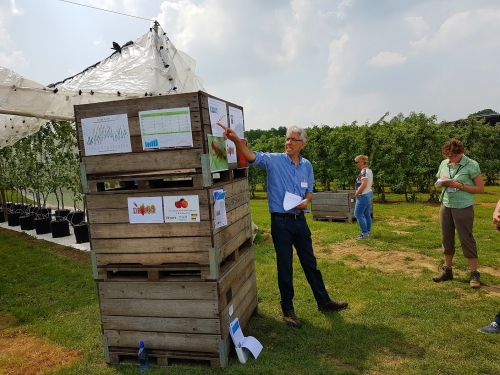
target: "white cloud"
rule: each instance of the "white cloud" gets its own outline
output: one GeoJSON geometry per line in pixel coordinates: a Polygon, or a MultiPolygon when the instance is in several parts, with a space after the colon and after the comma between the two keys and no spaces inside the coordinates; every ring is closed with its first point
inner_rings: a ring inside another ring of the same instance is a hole
{"type": "Polygon", "coordinates": [[[381,67],[385,67],[389,66],[400,65],[404,63],[408,58],[400,53],[396,52],[380,52],[375,56],[370,59],[367,63],[370,65],[381,67]]]}
{"type": "Polygon", "coordinates": [[[22,51],[13,51],[8,54],[2,53],[0,51],[0,66],[4,66],[12,70],[16,71],[21,68],[25,68],[29,65],[22,51]]]}
{"type": "Polygon", "coordinates": [[[404,18],[404,21],[407,22],[417,35],[421,35],[421,34],[426,32],[429,31],[430,27],[426,22],[423,17],[419,16],[409,16],[404,18]]]}
{"type": "Polygon", "coordinates": [[[327,73],[326,84],[327,87],[331,87],[335,86],[336,81],[342,72],[342,66],[339,61],[344,50],[345,46],[349,40],[349,36],[347,34],[343,34],[340,39],[336,39],[329,43],[329,53],[328,60],[329,64],[327,73]]]}

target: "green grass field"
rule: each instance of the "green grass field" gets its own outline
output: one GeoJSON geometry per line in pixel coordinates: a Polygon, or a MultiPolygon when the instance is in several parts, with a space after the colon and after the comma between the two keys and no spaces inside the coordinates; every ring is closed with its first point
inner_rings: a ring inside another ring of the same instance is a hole
{"type": "MultiPolygon", "coordinates": [[[[288,327],[281,321],[274,251],[269,233],[270,221],[266,199],[251,200],[252,217],[260,231],[255,249],[259,305],[258,314],[245,334],[254,336],[265,346],[259,358],[242,366],[233,352],[228,366],[220,368],[186,366],[150,367],[149,374],[399,374],[500,374],[499,335],[487,335],[476,332],[477,328],[490,323],[500,307],[500,232],[496,232],[491,222],[492,211],[500,196],[500,187],[487,188],[487,194],[476,196],[475,236],[478,246],[482,288],[476,291],[469,287],[467,263],[458,246],[455,261],[456,280],[438,284],[431,281],[442,262],[438,217],[438,205],[421,203],[412,204],[400,202],[401,196],[387,195],[390,203],[382,204],[375,202],[372,238],[361,243],[352,239],[360,232],[356,223],[314,221],[308,216],[319,266],[331,297],[349,301],[349,309],[339,313],[323,314],[318,312],[313,296],[296,258],[294,279],[296,294],[294,302],[297,314],[304,324],[301,330],[288,327]]],[[[138,365],[107,366],[104,360],[96,286],[92,278],[90,255],[34,239],[24,234],[0,229],[0,371],[13,367],[17,362],[7,350],[22,334],[42,340],[43,344],[79,353],[75,360],[64,365],[52,364],[48,374],[138,374],[138,365]]]]}

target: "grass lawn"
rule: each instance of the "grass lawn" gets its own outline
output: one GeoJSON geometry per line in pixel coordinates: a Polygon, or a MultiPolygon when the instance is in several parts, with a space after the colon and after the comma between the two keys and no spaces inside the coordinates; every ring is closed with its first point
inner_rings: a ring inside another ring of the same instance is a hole
{"type": "MultiPolygon", "coordinates": [[[[331,297],[349,301],[349,309],[333,314],[320,314],[299,264],[295,258],[295,309],[304,324],[302,329],[294,329],[281,322],[274,250],[269,232],[270,222],[266,199],[251,200],[252,217],[261,232],[254,247],[256,260],[259,312],[246,334],[256,337],[265,347],[258,359],[241,366],[233,352],[228,366],[220,368],[186,366],[150,367],[149,374],[399,374],[500,374],[499,335],[487,335],[476,332],[477,328],[490,323],[500,307],[500,232],[495,231],[491,221],[492,211],[500,196],[500,187],[495,187],[476,197],[474,234],[478,245],[482,288],[476,291],[469,287],[467,262],[458,247],[455,262],[455,281],[437,284],[431,281],[442,262],[438,216],[439,207],[435,204],[399,202],[400,196],[387,195],[388,204],[375,203],[372,238],[359,242],[352,239],[360,232],[356,223],[314,221],[308,216],[319,266],[331,297]]],[[[89,254],[34,239],[26,234],[0,229],[0,374],[138,374],[138,365],[107,366],[104,360],[96,286],[93,280],[89,254]]]]}

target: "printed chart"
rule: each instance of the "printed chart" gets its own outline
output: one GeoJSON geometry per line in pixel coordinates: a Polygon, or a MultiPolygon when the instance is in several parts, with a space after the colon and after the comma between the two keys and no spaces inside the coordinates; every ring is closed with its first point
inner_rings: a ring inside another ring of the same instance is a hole
{"type": "Polygon", "coordinates": [[[132,151],[128,123],[128,119],[126,114],[114,115],[90,118],[83,118],[81,121],[85,152],[85,156],[119,153],[127,153],[132,151]]]}
{"type": "Polygon", "coordinates": [[[139,112],[139,118],[143,147],[144,150],[162,148],[169,148],[192,147],[193,143],[189,107],[178,108],[142,111],[139,112]]]}

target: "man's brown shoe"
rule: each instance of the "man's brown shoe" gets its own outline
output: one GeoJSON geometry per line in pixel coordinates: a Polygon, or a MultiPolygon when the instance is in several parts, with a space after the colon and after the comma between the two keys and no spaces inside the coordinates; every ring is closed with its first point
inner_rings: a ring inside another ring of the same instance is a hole
{"type": "Polygon", "coordinates": [[[300,328],[302,325],[302,323],[295,314],[293,310],[291,311],[283,312],[282,318],[285,323],[296,328],[300,328]]]}
{"type": "Polygon", "coordinates": [[[318,310],[321,312],[328,312],[339,311],[347,308],[349,304],[345,301],[339,300],[338,301],[334,300],[331,300],[327,303],[322,305],[318,304],[318,310]]]}

